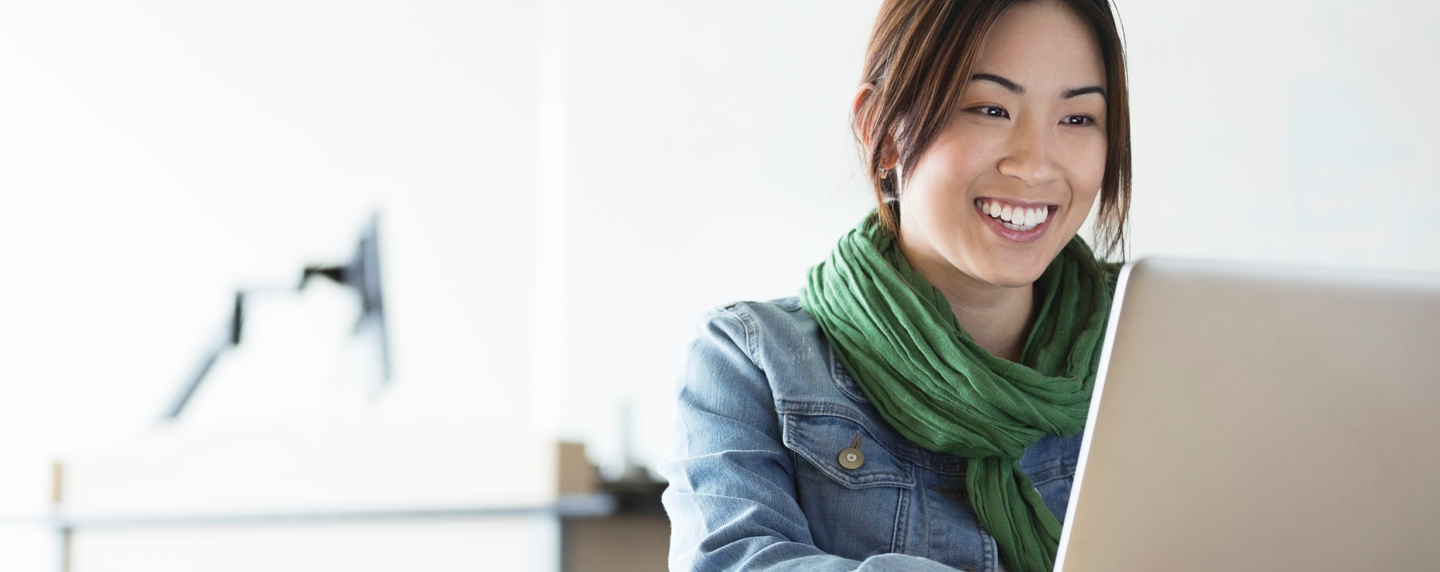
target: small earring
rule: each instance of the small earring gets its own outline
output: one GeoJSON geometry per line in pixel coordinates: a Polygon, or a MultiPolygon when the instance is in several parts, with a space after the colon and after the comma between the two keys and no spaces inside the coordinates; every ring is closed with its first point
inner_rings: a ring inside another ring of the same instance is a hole
{"type": "Polygon", "coordinates": [[[881,169],[880,172],[879,176],[882,180],[887,178],[889,173],[889,169],[881,169]]]}

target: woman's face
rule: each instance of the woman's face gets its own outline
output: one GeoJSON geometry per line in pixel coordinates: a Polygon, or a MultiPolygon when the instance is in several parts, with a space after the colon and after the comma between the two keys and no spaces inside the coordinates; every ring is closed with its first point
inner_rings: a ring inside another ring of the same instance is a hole
{"type": "Polygon", "coordinates": [[[971,283],[977,281],[998,286],[1013,287],[1031,285],[1078,230],[1089,213],[1103,178],[1107,151],[1105,73],[1099,49],[1090,29],[1069,9],[1049,2],[1030,2],[1007,9],[996,22],[978,58],[956,114],[908,172],[901,172],[901,247],[910,263],[931,281],[971,283]]]}

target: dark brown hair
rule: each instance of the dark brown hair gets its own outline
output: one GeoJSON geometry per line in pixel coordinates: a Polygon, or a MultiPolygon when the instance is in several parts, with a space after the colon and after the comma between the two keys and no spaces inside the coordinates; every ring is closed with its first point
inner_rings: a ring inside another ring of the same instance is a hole
{"type": "MultiPolygon", "coordinates": [[[[869,178],[881,204],[898,196],[900,178],[884,176],[886,135],[892,137],[899,165],[908,172],[952,117],[987,33],[1000,14],[1011,6],[1029,1],[1052,1],[1071,9],[1093,29],[1103,61],[1107,80],[1107,157],[1094,227],[1097,250],[1105,256],[1124,255],[1131,182],[1131,158],[1126,71],[1123,46],[1108,0],[886,0],[881,8],[866,53],[862,83],[873,85],[873,90],[856,111],[854,129],[864,151],[869,178]]],[[[899,223],[892,208],[879,209],[885,225],[897,233],[899,223]]]]}

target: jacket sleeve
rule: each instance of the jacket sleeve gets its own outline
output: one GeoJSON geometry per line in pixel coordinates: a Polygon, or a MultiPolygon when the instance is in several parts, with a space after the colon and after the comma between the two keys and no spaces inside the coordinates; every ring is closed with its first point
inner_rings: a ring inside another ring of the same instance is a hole
{"type": "Polygon", "coordinates": [[[766,372],[756,364],[759,332],[751,315],[726,309],[709,313],[691,347],[680,376],[678,421],[670,457],[657,468],[670,483],[662,498],[672,525],[669,564],[671,572],[766,571],[954,572],[952,568],[926,559],[898,554],[877,555],[860,562],[824,553],[814,545],[807,520],[796,501],[794,458],[782,443],[781,429],[766,372]]]}

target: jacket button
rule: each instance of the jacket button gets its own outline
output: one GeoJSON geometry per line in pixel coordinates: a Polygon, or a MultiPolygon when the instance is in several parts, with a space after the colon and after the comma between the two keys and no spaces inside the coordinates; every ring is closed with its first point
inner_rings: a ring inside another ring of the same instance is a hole
{"type": "Polygon", "coordinates": [[[864,453],[860,450],[861,442],[861,434],[858,430],[855,437],[849,448],[842,450],[838,458],[840,465],[847,470],[853,470],[862,466],[865,460],[864,453]]]}

